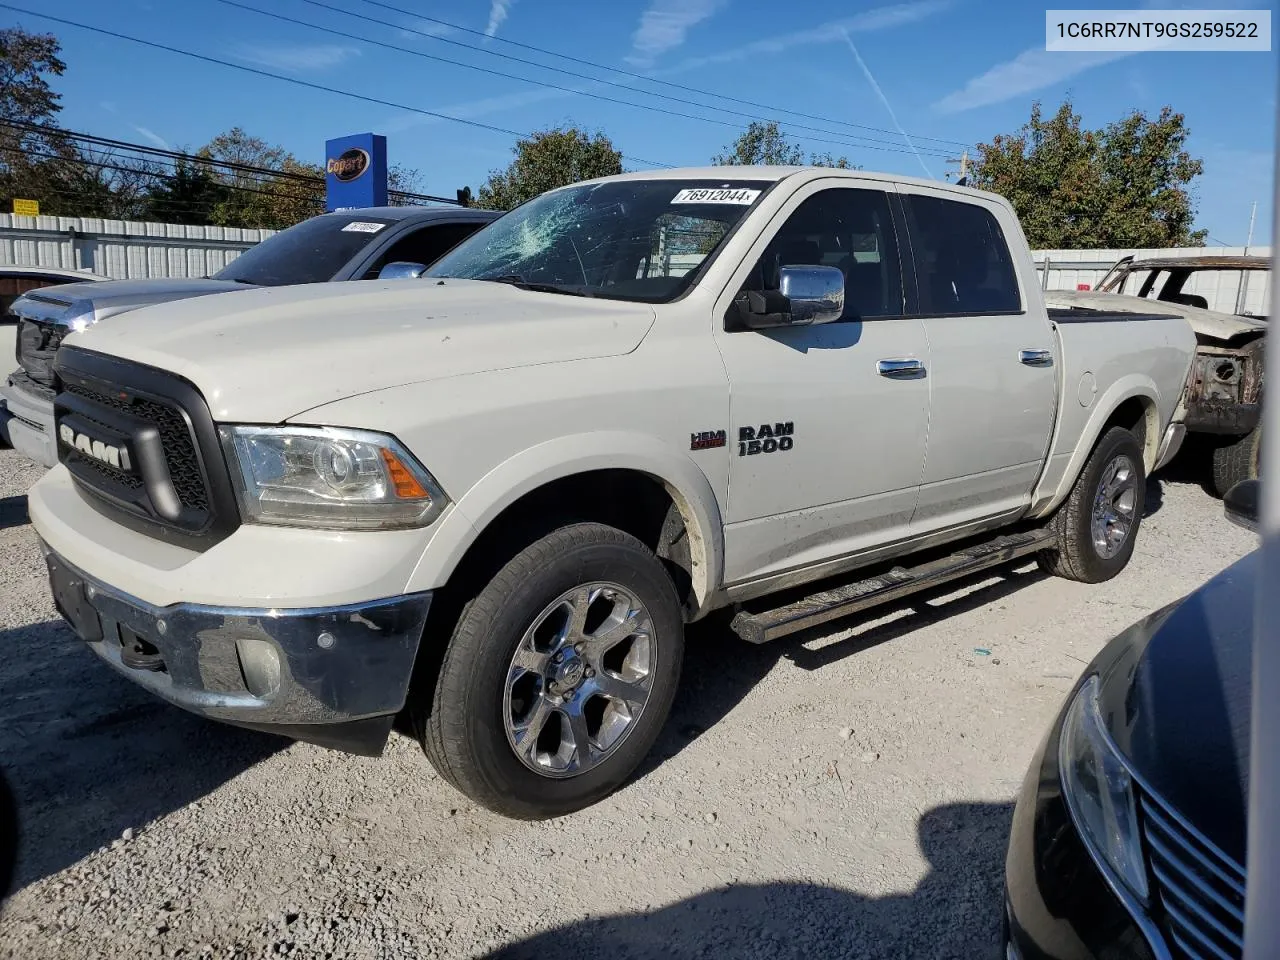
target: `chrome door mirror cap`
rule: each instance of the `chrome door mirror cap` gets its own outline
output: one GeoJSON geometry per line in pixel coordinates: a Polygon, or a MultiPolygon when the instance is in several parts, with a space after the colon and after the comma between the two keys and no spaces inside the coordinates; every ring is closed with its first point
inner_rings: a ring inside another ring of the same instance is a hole
{"type": "Polygon", "coordinates": [[[413,279],[417,279],[421,277],[427,268],[424,264],[403,261],[389,262],[380,269],[378,276],[378,280],[413,279]]]}
{"type": "Polygon", "coordinates": [[[780,293],[789,301],[791,325],[809,325],[830,323],[839,320],[843,314],[845,301],[844,274],[838,268],[820,265],[787,265],[780,268],[779,281],[780,293]]]}

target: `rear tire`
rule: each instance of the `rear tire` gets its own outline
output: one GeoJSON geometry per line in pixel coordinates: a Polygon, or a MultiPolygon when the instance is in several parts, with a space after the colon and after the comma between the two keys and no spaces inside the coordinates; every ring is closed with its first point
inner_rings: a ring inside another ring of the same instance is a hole
{"type": "Polygon", "coordinates": [[[1256,479],[1259,475],[1261,440],[1261,424],[1259,423],[1250,433],[1231,442],[1214,448],[1212,455],[1212,476],[1213,488],[1219,497],[1223,497],[1238,482],[1248,479],[1256,479]]]}
{"type": "Polygon", "coordinates": [[[425,703],[410,703],[426,755],[443,777],[474,801],[498,813],[519,819],[541,819],[569,814],[603,799],[624,783],[649,752],[670,712],[681,670],[684,624],[674,585],[659,559],[635,537],[599,523],[577,523],[552,532],[518,553],[463,607],[445,652],[428,715],[425,703]]]}
{"type": "Polygon", "coordinates": [[[1050,521],[1059,541],[1056,549],[1042,553],[1038,559],[1042,569],[1051,574],[1080,582],[1095,583],[1111,579],[1124,569],[1132,555],[1145,504],[1146,479],[1142,448],[1131,431],[1113,426],[1097,443],[1067,498],[1050,521]]]}

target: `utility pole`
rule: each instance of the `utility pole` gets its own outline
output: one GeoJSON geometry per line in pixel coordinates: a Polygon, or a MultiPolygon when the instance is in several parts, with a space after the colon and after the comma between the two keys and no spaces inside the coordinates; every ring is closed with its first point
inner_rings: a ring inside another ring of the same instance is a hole
{"type": "MultiPolygon", "coordinates": [[[[967,183],[969,164],[969,155],[966,147],[960,158],[948,158],[946,162],[949,164],[959,164],[959,177],[956,183],[960,186],[965,186],[967,183]]],[[[947,177],[952,176],[949,171],[947,177]]]]}
{"type": "MultiPolygon", "coordinates": [[[[1238,316],[1243,313],[1247,306],[1248,288],[1250,271],[1241,269],[1235,308],[1235,312],[1238,316]]],[[[1257,201],[1254,201],[1252,205],[1249,228],[1246,243],[1243,255],[1248,256],[1252,241],[1256,217],[1257,201]]]]}

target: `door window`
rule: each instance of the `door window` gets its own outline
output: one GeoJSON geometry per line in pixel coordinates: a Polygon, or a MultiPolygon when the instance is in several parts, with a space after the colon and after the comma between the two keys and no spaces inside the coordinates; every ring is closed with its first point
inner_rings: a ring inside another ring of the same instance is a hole
{"type": "Polygon", "coordinates": [[[918,195],[903,196],[916,269],[921,313],[930,316],[1015,313],[1022,312],[1021,299],[1010,251],[996,218],[984,207],[971,203],[918,195]]]}
{"type": "Polygon", "coordinates": [[[429,266],[463,240],[484,226],[484,221],[428,225],[415,230],[397,240],[379,257],[365,274],[363,279],[374,279],[385,264],[395,262],[409,262],[429,266]]]}
{"type": "Polygon", "coordinates": [[[788,218],[755,265],[744,286],[745,290],[768,292],[779,290],[780,269],[784,266],[824,265],[839,268],[845,277],[845,308],[841,321],[897,317],[903,314],[903,295],[897,241],[887,194],[879,190],[835,188],[818,192],[804,201],[788,218]]]}

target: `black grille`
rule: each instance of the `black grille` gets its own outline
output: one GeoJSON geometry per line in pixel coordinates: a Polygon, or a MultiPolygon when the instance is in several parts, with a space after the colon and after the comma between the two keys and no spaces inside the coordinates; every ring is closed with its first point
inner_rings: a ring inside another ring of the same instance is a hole
{"type": "Polygon", "coordinates": [[[1194,831],[1185,826],[1175,814],[1148,794],[1140,798],[1145,849],[1153,881],[1152,897],[1159,905],[1165,930],[1172,943],[1175,955],[1186,960],[1231,960],[1241,957],[1243,948],[1245,873],[1241,867],[1194,831]]]}
{"type": "Polygon", "coordinates": [[[97,508],[124,525],[156,537],[196,549],[205,549],[233,532],[239,524],[239,511],[218,434],[203,396],[188,380],[152,367],[70,346],[59,349],[54,365],[61,390],[53,401],[59,439],[59,456],[79,486],[97,508]]]}
{"type": "Polygon", "coordinates": [[[207,511],[209,504],[208,492],[188,425],[180,412],[168,404],[146,398],[97,390],[78,385],[66,385],[66,392],[141,419],[156,426],[159,431],[166,464],[173,484],[183,506],[194,510],[207,511]]]}

